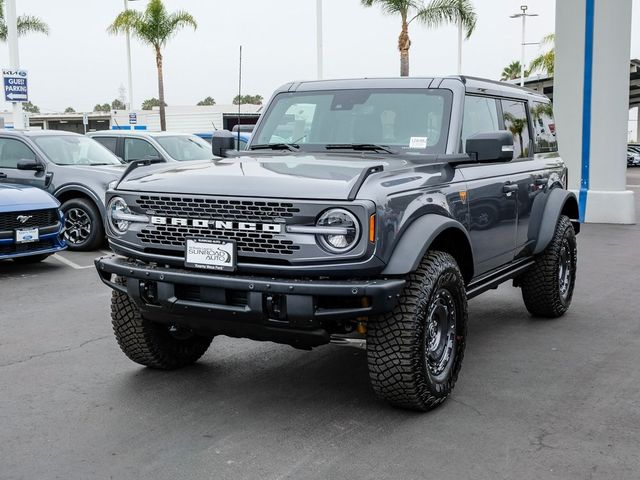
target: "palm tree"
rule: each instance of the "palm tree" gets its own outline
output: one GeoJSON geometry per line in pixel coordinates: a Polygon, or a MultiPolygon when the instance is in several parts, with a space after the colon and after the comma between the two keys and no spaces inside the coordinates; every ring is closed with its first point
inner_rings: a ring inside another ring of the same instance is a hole
{"type": "MultiPolygon", "coordinates": [[[[515,61],[511,62],[508,66],[503,69],[500,80],[505,81],[512,80],[520,78],[521,74],[521,66],[520,61],[515,61]]],[[[532,70],[525,70],[525,77],[529,76],[532,70]]]]}
{"type": "Polygon", "coordinates": [[[430,28],[439,26],[446,23],[462,25],[467,39],[475,28],[477,16],[470,0],[430,0],[427,5],[421,0],[361,0],[362,4],[367,7],[379,4],[385,13],[401,16],[401,30],[398,41],[401,63],[400,76],[409,76],[409,51],[411,44],[409,33],[409,26],[412,22],[417,21],[430,28]]]}
{"type": "MultiPolygon", "coordinates": [[[[43,33],[47,35],[49,34],[49,28],[47,24],[36,16],[25,15],[17,16],[17,27],[18,35],[24,35],[28,33],[43,33]]],[[[4,0],[0,0],[0,41],[6,41],[8,33],[8,30],[4,15],[4,0]]]]}
{"type": "Polygon", "coordinates": [[[530,67],[532,71],[538,70],[552,77],[554,73],[555,55],[555,34],[552,33],[547,35],[541,40],[540,45],[550,47],[548,50],[532,60],[530,67]]]}
{"type": "Polygon", "coordinates": [[[119,14],[107,30],[111,34],[120,34],[128,31],[143,42],[152,46],[155,50],[158,81],[158,86],[161,130],[166,130],[163,72],[163,62],[162,49],[166,44],[180,29],[190,26],[195,30],[197,26],[195,19],[188,13],[182,10],[171,13],[167,12],[162,0],[150,0],[144,12],[133,10],[126,10],[119,14]]]}

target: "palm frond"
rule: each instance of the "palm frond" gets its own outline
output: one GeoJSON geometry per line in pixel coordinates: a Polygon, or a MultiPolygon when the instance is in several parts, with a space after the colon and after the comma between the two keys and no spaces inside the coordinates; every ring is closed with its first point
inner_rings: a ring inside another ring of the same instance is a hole
{"type": "Polygon", "coordinates": [[[447,23],[452,24],[461,24],[465,32],[466,38],[470,37],[476,27],[477,15],[473,6],[470,0],[431,0],[428,4],[421,7],[416,14],[410,21],[417,20],[431,28],[440,26],[447,23]]]}
{"type": "Polygon", "coordinates": [[[414,6],[417,2],[414,0],[361,0],[362,5],[368,7],[376,5],[380,6],[384,13],[389,14],[402,14],[407,15],[409,8],[414,6]]]}
{"type": "Polygon", "coordinates": [[[48,36],[49,32],[49,28],[48,24],[43,21],[39,18],[34,16],[26,15],[22,15],[17,17],[17,27],[18,35],[24,35],[28,33],[42,33],[48,36]]]}

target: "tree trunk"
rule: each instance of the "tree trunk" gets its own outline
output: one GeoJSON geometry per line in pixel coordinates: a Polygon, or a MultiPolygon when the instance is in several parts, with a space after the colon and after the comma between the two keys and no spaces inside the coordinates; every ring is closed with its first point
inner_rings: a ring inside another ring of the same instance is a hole
{"type": "Polygon", "coordinates": [[[400,76],[409,76],[409,51],[411,44],[408,31],[408,26],[407,17],[406,13],[402,13],[402,27],[400,35],[398,41],[398,48],[400,52],[400,76]]]}
{"type": "Polygon", "coordinates": [[[160,46],[156,46],[156,59],[158,78],[158,85],[159,103],[160,123],[161,131],[166,131],[165,103],[164,91],[163,72],[163,58],[161,53],[160,46]]]}

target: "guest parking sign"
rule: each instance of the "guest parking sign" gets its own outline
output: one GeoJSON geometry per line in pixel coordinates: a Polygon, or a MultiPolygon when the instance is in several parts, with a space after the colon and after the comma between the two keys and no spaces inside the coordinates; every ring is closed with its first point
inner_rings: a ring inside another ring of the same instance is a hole
{"type": "Polygon", "coordinates": [[[26,70],[12,69],[3,69],[3,77],[5,100],[7,102],[28,102],[28,89],[27,72],[26,70]]]}

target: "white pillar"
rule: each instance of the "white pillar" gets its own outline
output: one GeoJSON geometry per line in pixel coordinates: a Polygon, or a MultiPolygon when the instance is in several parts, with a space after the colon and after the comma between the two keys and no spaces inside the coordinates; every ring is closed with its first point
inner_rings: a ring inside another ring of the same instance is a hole
{"type": "MultiPolygon", "coordinates": [[[[132,70],[131,51],[131,44],[130,37],[131,37],[129,29],[127,27],[126,32],[126,41],[127,65],[128,87],[128,108],[129,112],[133,112],[134,108],[133,91],[132,70]]],[[[124,0],[124,11],[128,10],[128,0],[124,0]]]]}
{"type": "Polygon", "coordinates": [[[556,0],[556,58],[554,88],[554,103],[560,152],[569,169],[570,186],[579,196],[582,219],[588,222],[635,224],[634,192],[626,190],[626,139],[628,124],[629,66],[631,30],[632,0],[556,0]]]}
{"type": "MultiPolygon", "coordinates": [[[[20,69],[18,42],[16,5],[15,0],[7,0],[5,4],[7,31],[7,41],[9,49],[10,65],[11,69],[20,69]]],[[[14,129],[23,129],[25,126],[22,103],[18,102],[12,102],[13,106],[13,123],[14,129]]]]}
{"type": "Polygon", "coordinates": [[[636,131],[636,143],[640,143],[640,107],[639,105],[636,109],[637,118],[636,131]]]}

